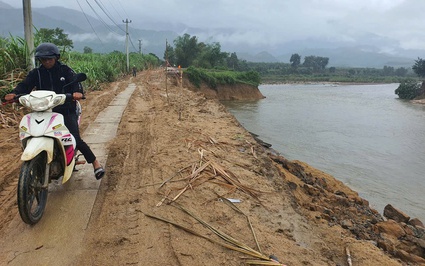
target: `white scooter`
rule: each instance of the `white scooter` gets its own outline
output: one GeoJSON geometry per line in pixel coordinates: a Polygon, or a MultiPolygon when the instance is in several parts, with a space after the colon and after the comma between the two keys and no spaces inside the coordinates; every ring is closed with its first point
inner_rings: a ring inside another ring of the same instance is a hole
{"type": "MultiPolygon", "coordinates": [[[[23,221],[28,224],[35,224],[42,218],[47,201],[48,189],[49,183],[53,180],[60,180],[62,177],[62,184],[68,181],[73,173],[76,162],[76,141],[65,125],[63,116],[58,113],[52,112],[52,108],[65,103],[66,98],[66,94],[57,94],[52,91],[38,90],[33,91],[29,94],[19,97],[19,102],[24,106],[30,108],[32,112],[24,116],[21,121],[19,127],[19,137],[22,143],[23,151],[21,158],[23,162],[20,172],[18,184],[17,194],[18,207],[20,215],[23,221]]],[[[76,75],[74,80],[65,86],[83,81],[87,78],[84,72],[76,75]]],[[[81,107],[77,101],[78,112],[81,114],[81,107]]]]}

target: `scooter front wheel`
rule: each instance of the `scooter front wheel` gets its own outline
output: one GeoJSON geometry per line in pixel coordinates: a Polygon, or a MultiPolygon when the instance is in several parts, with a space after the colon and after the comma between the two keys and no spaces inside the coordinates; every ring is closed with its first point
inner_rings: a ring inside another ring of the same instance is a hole
{"type": "Polygon", "coordinates": [[[17,195],[18,207],[20,215],[23,221],[28,224],[35,224],[40,220],[43,215],[47,200],[48,188],[42,188],[46,177],[45,172],[46,172],[47,156],[46,152],[42,152],[36,156],[36,157],[29,161],[24,162],[21,168],[18,184],[17,195]]]}

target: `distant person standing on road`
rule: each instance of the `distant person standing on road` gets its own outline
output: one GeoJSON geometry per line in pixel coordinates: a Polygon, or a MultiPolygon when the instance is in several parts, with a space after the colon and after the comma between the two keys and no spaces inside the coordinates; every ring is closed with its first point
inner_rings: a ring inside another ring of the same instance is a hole
{"type": "Polygon", "coordinates": [[[132,69],[133,77],[136,77],[137,70],[135,65],[134,64],[132,69]]]}

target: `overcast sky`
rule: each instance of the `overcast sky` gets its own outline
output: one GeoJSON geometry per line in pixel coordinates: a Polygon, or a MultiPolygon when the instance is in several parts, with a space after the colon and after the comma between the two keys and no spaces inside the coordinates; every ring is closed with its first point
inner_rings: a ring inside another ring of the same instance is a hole
{"type": "MultiPolygon", "coordinates": [[[[261,0],[169,0],[165,1],[157,0],[97,0],[118,24],[125,18],[131,19],[135,25],[143,25],[143,22],[159,20],[176,23],[181,23],[193,28],[208,28],[215,41],[221,42],[237,42],[242,39],[247,45],[275,45],[294,40],[309,38],[317,38],[342,41],[348,44],[361,42],[370,43],[379,42],[382,50],[390,53],[395,48],[425,50],[425,0],[261,0]]],[[[60,3],[63,7],[75,9],[81,11],[79,4],[86,13],[96,17],[91,10],[87,2],[99,13],[103,14],[98,4],[93,0],[67,0],[60,3]]],[[[38,7],[57,6],[59,1],[55,0],[37,0],[32,2],[32,8],[38,7]]],[[[22,2],[15,0],[0,0],[14,7],[22,7],[22,2]]]]}

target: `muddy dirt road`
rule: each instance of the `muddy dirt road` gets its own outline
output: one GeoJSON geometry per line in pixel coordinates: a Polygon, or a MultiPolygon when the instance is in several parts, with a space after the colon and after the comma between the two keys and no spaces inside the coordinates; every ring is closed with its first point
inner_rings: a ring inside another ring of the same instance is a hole
{"type": "MultiPolygon", "coordinates": [[[[203,95],[178,86],[172,80],[166,85],[162,71],[144,71],[134,78],[128,77],[100,91],[89,92],[83,106],[82,132],[111,101],[131,84],[135,84],[135,89],[122,116],[115,138],[103,145],[108,155],[103,162],[108,172],[100,183],[96,183],[92,172],[88,170],[72,187],[81,188],[86,181],[96,194],[92,202],[83,196],[71,201],[66,200],[72,192],[59,188],[60,193],[51,192],[45,216],[40,224],[29,226],[21,223],[16,206],[16,182],[19,164],[19,144],[16,137],[16,126],[2,128],[0,143],[2,180],[0,178],[0,232],[3,242],[0,248],[0,265],[235,265],[259,265],[259,261],[273,263],[268,257],[273,254],[285,265],[347,265],[346,247],[351,251],[353,265],[403,265],[398,261],[391,258],[369,241],[356,240],[350,232],[303,211],[294,195],[293,188],[296,178],[290,173],[276,166],[267,153],[221,104],[214,100],[207,100],[203,95]],[[43,227],[51,223],[47,219],[63,223],[48,235],[41,234],[43,227]],[[19,242],[4,239],[18,239],[29,247],[25,250],[19,249],[19,242]],[[50,206],[56,203],[63,207],[53,212],[50,206]],[[49,250],[53,250],[56,257],[49,256],[49,250]]],[[[358,195],[335,180],[328,183],[351,197],[358,195]]],[[[316,173],[328,178],[325,173],[316,173]]]]}

